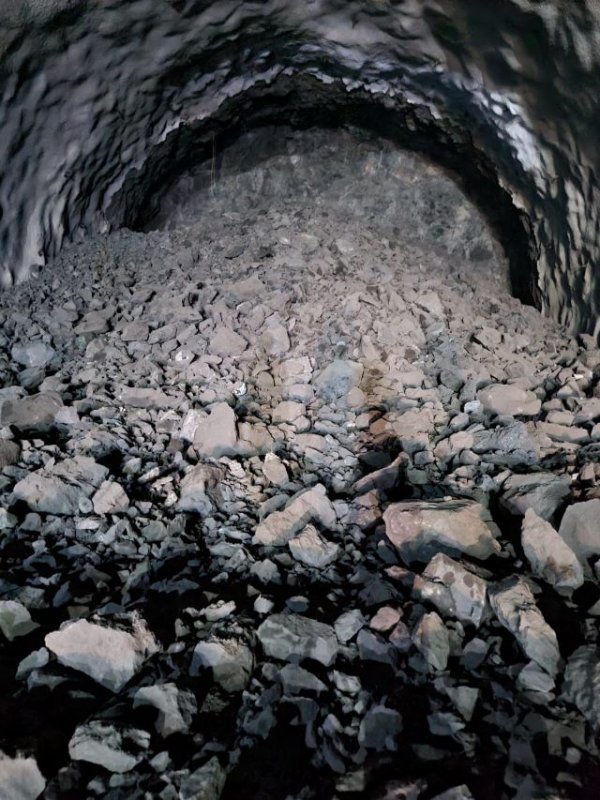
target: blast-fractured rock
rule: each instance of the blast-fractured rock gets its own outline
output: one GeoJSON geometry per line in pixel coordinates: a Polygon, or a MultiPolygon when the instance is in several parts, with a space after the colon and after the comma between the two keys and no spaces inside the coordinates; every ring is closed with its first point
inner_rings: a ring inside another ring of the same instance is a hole
{"type": "Polygon", "coordinates": [[[38,767],[36,760],[31,757],[27,758],[21,757],[12,758],[0,751],[0,800],[36,800],[44,790],[46,782],[38,767]]]}
{"type": "Polygon", "coordinates": [[[93,720],[77,727],[69,743],[69,756],[76,761],[83,761],[98,765],[112,773],[123,773],[131,771],[145,756],[150,744],[150,734],[145,731],[127,727],[120,728],[108,722],[99,720],[93,720]]]}
{"type": "Polygon", "coordinates": [[[179,690],[175,682],[143,687],[137,690],[133,699],[133,707],[144,706],[153,706],[159,711],[156,723],[156,728],[161,737],[167,737],[174,733],[183,733],[188,732],[192,718],[196,711],[196,701],[193,693],[179,690]]]}
{"type": "Polygon", "coordinates": [[[596,730],[600,730],[600,652],[595,646],[581,646],[570,657],[565,668],[563,689],[565,697],[574,704],[596,730]]]}
{"type": "Polygon", "coordinates": [[[427,562],[438,550],[450,555],[464,554],[480,559],[485,559],[501,550],[496,538],[500,534],[488,510],[478,503],[466,500],[442,499],[429,501],[407,501],[390,505],[384,514],[387,536],[396,547],[402,559],[407,565],[415,561],[427,562]]]}
{"type": "Polygon", "coordinates": [[[127,618],[130,630],[124,630],[82,620],[67,623],[59,630],[49,634],[45,638],[46,647],[55,655],[61,664],[84,673],[101,685],[114,692],[119,692],[137,672],[148,657],[158,652],[159,646],[144,622],[136,613],[127,618]]]}
{"type": "Polygon", "coordinates": [[[30,613],[26,607],[20,602],[12,600],[0,600],[0,630],[8,641],[12,641],[16,638],[26,635],[40,626],[32,621],[30,613]]]}
{"type": "Polygon", "coordinates": [[[331,363],[321,372],[317,376],[313,381],[319,395],[328,401],[332,401],[345,395],[353,388],[359,386],[363,372],[363,366],[357,362],[337,360],[331,363]]]}
{"type": "Polygon", "coordinates": [[[438,614],[433,612],[423,615],[412,635],[413,642],[431,668],[435,670],[445,670],[450,653],[450,644],[448,632],[438,614]]]}
{"type": "Polygon", "coordinates": [[[311,520],[316,520],[324,527],[330,529],[336,525],[336,515],[334,507],[327,496],[325,487],[319,484],[294,496],[283,511],[276,511],[269,515],[258,525],[252,543],[268,546],[283,546],[288,542],[311,520]]]}
{"type": "Polygon", "coordinates": [[[295,560],[300,562],[310,567],[321,569],[332,563],[337,559],[339,551],[339,546],[328,541],[322,537],[313,525],[307,525],[301,533],[288,542],[288,546],[295,560]]]}
{"type": "Polygon", "coordinates": [[[516,385],[506,384],[493,384],[477,392],[477,397],[484,409],[498,415],[515,416],[537,416],[541,409],[541,401],[531,392],[523,389],[516,385]]]}
{"type": "Polygon", "coordinates": [[[43,432],[48,431],[53,424],[56,416],[63,404],[61,399],[58,395],[42,393],[26,397],[0,398],[0,426],[11,425],[22,431],[30,431],[43,432]]]}
{"type": "Polygon", "coordinates": [[[567,477],[558,476],[552,473],[536,472],[531,474],[509,476],[503,485],[503,491],[500,502],[510,513],[524,515],[528,509],[532,509],[541,519],[550,520],[556,511],[570,494],[570,483],[567,477]]]}
{"type": "Polygon", "coordinates": [[[240,641],[233,639],[217,640],[204,641],[197,644],[194,650],[190,671],[190,675],[198,675],[203,670],[210,670],[214,681],[227,692],[241,692],[249,682],[254,663],[253,655],[250,649],[240,641]]]}
{"type": "Polygon", "coordinates": [[[554,529],[551,524],[542,519],[531,508],[526,511],[522,527],[522,544],[523,550],[531,566],[533,573],[558,589],[576,589],[582,585],[584,579],[582,566],[574,553],[564,540],[554,529]]]}
{"type": "Polygon", "coordinates": [[[326,666],[330,666],[335,660],[338,650],[338,645],[334,630],[329,626],[322,623],[300,615],[291,615],[277,614],[269,617],[261,624],[257,631],[258,638],[267,656],[293,662],[308,658],[318,661],[326,666]]]}
{"type": "Polygon", "coordinates": [[[509,578],[490,588],[489,593],[491,606],[502,625],[514,635],[526,655],[538,664],[551,676],[556,675],[560,658],[556,634],[546,622],[536,605],[532,591],[521,578],[509,578]]]}
{"type": "Polygon", "coordinates": [[[565,512],[559,528],[559,535],[575,554],[583,566],[586,574],[591,574],[587,558],[600,555],[600,499],[593,499],[586,502],[577,503],[568,507],[565,512]]]}
{"type": "Polygon", "coordinates": [[[227,403],[218,403],[212,409],[210,415],[197,425],[194,436],[194,446],[198,453],[206,457],[217,458],[227,455],[234,455],[236,451],[237,434],[235,413],[227,403]]]}
{"type": "Polygon", "coordinates": [[[422,575],[415,578],[413,590],[420,599],[433,603],[443,615],[455,617],[464,622],[479,626],[486,606],[486,595],[487,585],[485,581],[466,569],[460,564],[441,552],[432,558],[422,575]]]}

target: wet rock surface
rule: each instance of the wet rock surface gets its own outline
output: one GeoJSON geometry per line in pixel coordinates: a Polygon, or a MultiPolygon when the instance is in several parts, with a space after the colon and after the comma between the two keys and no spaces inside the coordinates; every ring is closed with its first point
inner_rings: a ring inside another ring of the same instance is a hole
{"type": "Polygon", "coordinates": [[[54,273],[0,298],[2,320],[0,414],[0,649],[0,793],[18,779],[22,797],[186,800],[368,797],[583,798],[600,775],[597,747],[598,615],[599,391],[598,352],[589,340],[578,340],[508,294],[504,259],[475,211],[443,175],[427,172],[407,155],[322,134],[289,135],[284,150],[257,170],[228,174],[178,207],[168,230],[112,235],[66,249],[54,273]],[[417,204],[436,203],[441,233],[428,238],[398,224],[417,204]],[[381,204],[366,208],[358,174],[378,179],[381,204]],[[483,261],[468,258],[475,245],[489,253],[483,261]],[[406,205],[387,206],[403,190],[406,205]]]}

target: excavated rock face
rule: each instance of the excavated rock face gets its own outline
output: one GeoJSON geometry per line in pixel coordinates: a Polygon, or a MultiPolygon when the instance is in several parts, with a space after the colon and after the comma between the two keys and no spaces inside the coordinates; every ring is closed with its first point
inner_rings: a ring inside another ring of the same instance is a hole
{"type": "Polygon", "coordinates": [[[457,171],[491,217],[511,259],[513,293],[579,330],[597,335],[600,286],[598,277],[600,193],[597,186],[598,44],[600,40],[600,10],[594,0],[500,0],[491,4],[473,0],[267,0],[258,4],[224,0],[89,0],[0,0],[0,269],[5,285],[22,279],[57,253],[65,239],[143,222],[153,197],[173,171],[214,151],[214,144],[256,124],[292,118],[293,124],[351,124],[367,127],[406,146],[425,151],[457,171]]]}

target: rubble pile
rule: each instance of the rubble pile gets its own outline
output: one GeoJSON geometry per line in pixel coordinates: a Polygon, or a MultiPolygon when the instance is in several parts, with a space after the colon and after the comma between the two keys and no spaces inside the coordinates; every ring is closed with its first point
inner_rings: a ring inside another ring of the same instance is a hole
{"type": "Polygon", "coordinates": [[[289,138],[289,151],[243,173],[235,170],[176,213],[174,227],[146,233],[124,231],[69,247],[51,270],[0,298],[0,631],[2,694],[0,713],[0,797],[16,800],[79,798],[189,800],[232,798],[554,798],[583,797],[598,782],[600,557],[600,349],[588,336],[576,338],[509,295],[506,264],[483,221],[447,177],[380,143],[353,145],[328,133],[317,140],[319,161],[307,133],[289,138]]]}

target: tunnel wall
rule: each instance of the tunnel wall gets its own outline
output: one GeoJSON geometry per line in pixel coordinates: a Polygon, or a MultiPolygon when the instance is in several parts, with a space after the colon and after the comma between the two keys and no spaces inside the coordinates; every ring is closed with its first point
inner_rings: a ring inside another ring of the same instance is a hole
{"type": "Polygon", "coordinates": [[[55,256],[64,241],[136,222],[170,171],[204,144],[232,127],[289,116],[291,100],[298,125],[335,107],[353,123],[357,116],[341,110],[361,107],[360,122],[371,129],[384,124],[385,134],[405,143],[430,140],[429,155],[443,162],[452,148],[461,154],[452,165],[460,175],[475,165],[490,186],[497,186],[514,210],[514,221],[505,225],[504,240],[523,252],[513,282],[536,298],[543,310],[571,328],[600,335],[600,255],[597,122],[600,99],[600,5],[594,0],[496,0],[492,4],[474,0],[267,0],[252,2],[185,0],[0,0],[0,273],[5,286],[25,279],[32,268],[55,256]]]}

